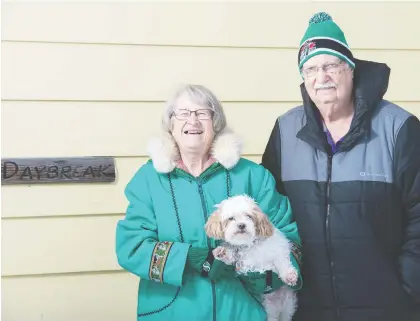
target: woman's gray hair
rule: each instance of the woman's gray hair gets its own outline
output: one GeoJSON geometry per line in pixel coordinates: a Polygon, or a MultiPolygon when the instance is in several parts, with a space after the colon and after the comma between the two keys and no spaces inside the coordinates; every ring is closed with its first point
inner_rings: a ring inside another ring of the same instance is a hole
{"type": "Polygon", "coordinates": [[[209,108],[214,112],[213,119],[213,128],[216,135],[220,133],[226,126],[226,117],[222,106],[220,102],[214,94],[214,93],[204,86],[200,85],[187,84],[180,87],[175,92],[166,103],[166,107],[163,115],[162,122],[163,129],[167,132],[171,133],[172,129],[172,123],[171,119],[178,99],[182,94],[187,94],[193,103],[209,108]]]}

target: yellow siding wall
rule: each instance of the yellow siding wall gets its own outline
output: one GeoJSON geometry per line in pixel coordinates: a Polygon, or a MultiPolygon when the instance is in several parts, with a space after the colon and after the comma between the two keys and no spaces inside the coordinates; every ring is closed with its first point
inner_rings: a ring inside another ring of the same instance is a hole
{"type": "Polygon", "coordinates": [[[299,77],[296,65],[298,44],[306,28],[309,16],[320,9],[329,12],[345,32],[348,41],[358,58],[387,62],[392,69],[390,87],[386,97],[420,116],[420,94],[418,82],[420,71],[420,38],[416,32],[420,13],[420,3],[358,2],[235,3],[231,2],[199,3],[102,3],[94,4],[70,3],[23,3],[6,1],[2,9],[2,157],[116,156],[117,181],[112,184],[2,186],[2,320],[9,321],[116,321],[135,320],[137,279],[119,268],[114,255],[114,233],[116,221],[124,215],[126,203],[122,190],[132,175],[146,161],[145,142],[150,134],[158,129],[163,102],[174,87],[180,82],[202,83],[211,88],[224,103],[229,123],[246,140],[245,156],[258,162],[276,117],[300,102],[299,77]]]}

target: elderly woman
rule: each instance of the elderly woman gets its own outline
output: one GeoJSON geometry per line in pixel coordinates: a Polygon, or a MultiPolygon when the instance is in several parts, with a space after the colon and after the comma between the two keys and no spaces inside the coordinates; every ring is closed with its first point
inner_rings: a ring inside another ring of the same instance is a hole
{"type": "MultiPolygon", "coordinates": [[[[129,202],[125,218],[118,222],[116,233],[116,251],[119,264],[125,269],[141,278],[138,294],[138,319],[150,320],[193,321],[226,321],[239,320],[266,321],[265,311],[253,295],[264,292],[267,280],[274,280],[273,285],[280,286],[277,276],[270,278],[252,276],[236,277],[233,267],[213,258],[211,251],[219,244],[206,236],[204,226],[215,205],[232,195],[247,194],[255,200],[274,225],[296,244],[296,254],[299,253],[300,241],[296,225],[293,220],[288,199],[276,192],[274,179],[268,171],[261,166],[241,157],[240,153],[241,145],[237,137],[226,129],[226,119],[221,104],[211,91],[202,86],[188,85],[179,89],[168,103],[163,117],[164,135],[150,142],[148,150],[151,160],[142,166],[127,185],[125,194],[129,202]]],[[[291,255],[293,265],[297,267],[298,256],[291,255]]],[[[302,284],[299,273],[298,289],[302,284]]]]}

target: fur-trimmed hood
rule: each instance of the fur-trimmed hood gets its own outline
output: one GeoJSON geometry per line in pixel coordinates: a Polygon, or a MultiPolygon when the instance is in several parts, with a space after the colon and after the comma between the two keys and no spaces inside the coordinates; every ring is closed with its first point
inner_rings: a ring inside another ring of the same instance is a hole
{"type": "MultiPolygon", "coordinates": [[[[172,136],[168,133],[164,133],[150,139],[147,146],[147,152],[153,163],[153,165],[157,172],[162,173],[169,173],[173,171],[177,165],[177,163],[180,159],[180,155],[178,147],[172,136]]],[[[243,143],[239,136],[234,133],[229,129],[225,129],[216,136],[212,144],[210,151],[210,155],[214,158],[223,166],[228,169],[232,168],[237,164],[240,159],[242,150],[243,143]]]]}

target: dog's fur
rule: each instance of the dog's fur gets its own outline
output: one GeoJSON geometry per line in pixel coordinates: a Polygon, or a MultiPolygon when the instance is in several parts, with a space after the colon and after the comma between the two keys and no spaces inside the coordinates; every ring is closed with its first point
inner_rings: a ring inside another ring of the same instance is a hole
{"type": "MultiPolygon", "coordinates": [[[[263,272],[271,270],[277,273],[284,283],[293,286],[298,280],[298,275],[290,260],[290,254],[291,248],[290,243],[284,235],[277,229],[273,225],[252,198],[246,195],[240,195],[226,199],[216,206],[216,210],[210,217],[205,226],[206,234],[212,238],[225,241],[213,251],[214,257],[230,265],[236,265],[236,273],[263,272]]],[[[267,316],[267,321],[290,321],[296,309],[297,299],[295,292],[286,285],[271,293],[263,295],[262,300],[267,316]]]]}

